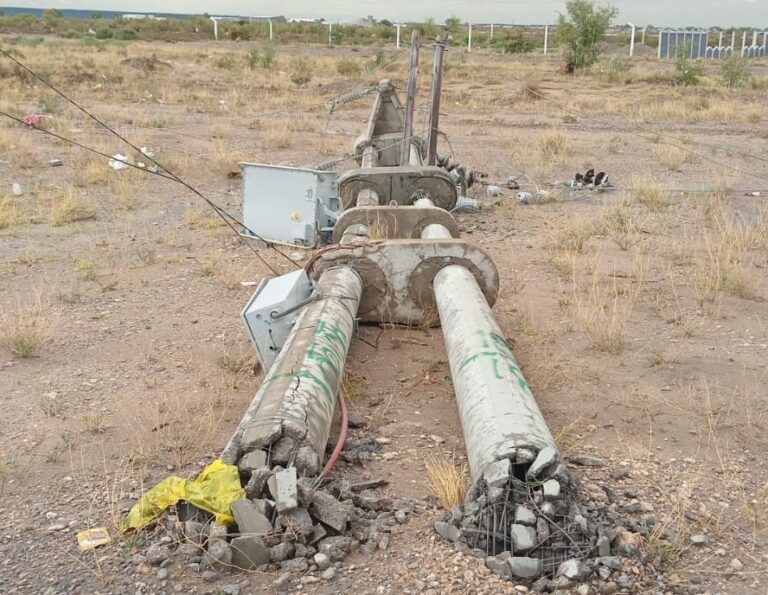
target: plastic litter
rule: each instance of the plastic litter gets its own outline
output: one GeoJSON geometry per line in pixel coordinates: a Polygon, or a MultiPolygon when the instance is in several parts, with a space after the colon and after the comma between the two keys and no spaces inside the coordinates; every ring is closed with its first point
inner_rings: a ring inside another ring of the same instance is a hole
{"type": "Polygon", "coordinates": [[[528,192],[521,191],[516,194],[517,199],[520,203],[525,205],[529,205],[533,203],[533,195],[528,192]]]}
{"type": "Polygon", "coordinates": [[[59,166],[63,166],[63,162],[60,158],[55,158],[50,160],[49,165],[53,167],[59,166]]]}
{"type": "Polygon", "coordinates": [[[120,528],[121,532],[142,528],[159,516],[166,508],[183,500],[198,508],[214,514],[218,523],[225,526],[234,524],[235,521],[231,511],[232,502],[246,497],[241,485],[237,465],[227,465],[218,459],[208,465],[194,481],[174,476],[168,477],[141,497],[123,521],[120,528]]]}
{"type": "Polygon", "coordinates": [[[13,196],[20,196],[23,194],[23,190],[20,184],[18,183],[13,183],[11,188],[13,196]]]}
{"type": "Polygon", "coordinates": [[[22,120],[25,127],[31,128],[36,126],[43,122],[48,116],[41,114],[30,114],[23,117],[22,120]]]}
{"type": "Polygon", "coordinates": [[[76,538],[81,551],[83,552],[91,550],[97,547],[111,543],[112,539],[106,527],[100,527],[86,530],[77,533],[76,538]]]}
{"type": "Polygon", "coordinates": [[[491,198],[496,198],[500,196],[501,194],[501,189],[499,186],[493,185],[490,185],[486,186],[486,195],[491,198]]]}
{"type": "Polygon", "coordinates": [[[126,156],[118,153],[112,156],[108,163],[111,168],[115,170],[120,170],[124,169],[128,167],[125,163],[129,162],[129,158],[126,156]]]}
{"type": "Polygon", "coordinates": [[[754,197],[761,197],[762,195],[763,194],[759,191],[750,191],[745,193],[745,196],[754,197]]]}

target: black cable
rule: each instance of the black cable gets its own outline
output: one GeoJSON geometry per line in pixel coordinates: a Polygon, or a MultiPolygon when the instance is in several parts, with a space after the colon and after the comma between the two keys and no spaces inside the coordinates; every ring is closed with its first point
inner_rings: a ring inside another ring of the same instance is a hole
{"type": "MultiPolygon", "coordinates": [[[[239,225],[252,236],[265,243],[267,247],[272,249],[297,267],[301,268],[299,264],[268,241],[251,230],[243,223],[207,198],[202,193],[168,169],[151,156],[145,154],[136,146],[120,134],[54,86],[49,82],[18,60],[0,46],[0,54],[6,57],[86,115],[126,144],[136,151],[146,156],[148,160],[167,173],[169,178],[180,184],[205,201],[230,228],[260,259],[275,274],[278,273],[259,255],[257,250],[243,237],[233,224],[239,225]]],[[[38,130],[42,130],[34,125],[32,127],[38,130]]]]}

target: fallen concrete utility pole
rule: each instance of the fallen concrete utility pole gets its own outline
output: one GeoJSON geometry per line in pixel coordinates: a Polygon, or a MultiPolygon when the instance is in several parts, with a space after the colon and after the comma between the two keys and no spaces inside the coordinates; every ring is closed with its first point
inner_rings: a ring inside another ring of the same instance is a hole
{"type": "Polygon", "coordinates": [[[300,474],[315,476],[321,467],[319,457],[325,450],[345,362],[363,289],[360,276],[350,267],[328,268],[317,281],[318,298],[305,308],[222,455],[224,461],[231,464],[237,463],[245,475],[250,476],[264,466],[269,470],[270,464],[295,465],[300,474]]]}

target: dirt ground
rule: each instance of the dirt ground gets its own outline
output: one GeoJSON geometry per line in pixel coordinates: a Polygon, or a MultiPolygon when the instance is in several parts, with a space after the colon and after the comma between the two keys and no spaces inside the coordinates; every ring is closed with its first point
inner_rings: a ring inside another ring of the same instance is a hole
{"type": "MultiPolygon", "coordinates": [[[[768,354],[768,112],[765,107],[768,61],[754,60],[745,88],[725,90],[711,62],[699,87],[681,88],[670,83],[674,65],[641,56],[632,65],[605,63],[587,75],[560,76],[557,56],[496,56],[449,51],[443,97],[440,148],[502,187],[501,198],[489,199],[482,184],[468,193],[480,199],[482,210],[457,214],[465,238],[489,250],[502,276],[496,315],[563,453],[587,453],[605,461],[602,467],[573,469],[590,497],[646,516],[646,562],[622,593],[768,594],[767,368],[768,354]],[[590,166],[608,172],[615,189],[599,193],[561,185],[590,166]],[[507,176],[516,176],[524,190],[547,192],[542,204],[518,205],[507,176]]],[[[221,451],[262,378],[238,316],[254,287],[269,271],[196,196],[177,184],[142,172],[111,170],[106,160],[3,119],[0,123],[0,341],[0,555],[0,590],[4,593],[213,593],[237,583],[244,594],[269,590],[276,574],[230,574],[205,583],[184,560],[174,558],[165,575],[132,559],[143,538],[121,539],[115,525],[142,492],[170,474],[193,477],[221,451]],[[80,553],[74,535],[82,529],[108,526],[115,542],[89,553],[80,553]],[[29,348],[29,357],[19,357],[18,326],[29,348]]],[[[239,213],[238,161],[314,164],[346,155],[368,118],[371,97],[341,105],[329,117],[327,101],[390,77],[403,90],[406,56],[388,51],[385,64],[370,74],[338,74],[338,62],[371,63],[370,55],[348,49],[279,48],[274,68],[248,67],[247,47],[236,44],[127,44],[97,48],[49,39],[38,46],[8,46],[23,60],[234,215],[239,213]],[[300,69],[298,55],[308,60],[312,80],[300,87],[290,79],[300,69]]],[[[291,590],[310,593],[510,593],[528,590],[493,578],[480,561],[458,555],[430,529],[439,512],[424,468],[427,457],[442,456],[462,465],[465,451],[440,331],[362,326],[348,359],[354,391],[351,407],[369,426],[352,434],[388,439],[363,467],[342,461],[336,472],[352,478],[385,478],[385,493],[423,503],[393,534],[387,550],[350,556],[327,583],[296,578],[291,590]]],[[[45,88],[0,59],[0,109],[16,114],[47,113],[49,129],[111,155],[132,150],[45,88]]],[[[423,51],[416,130],[422,131],[431,59],[423,51]]],[[[279,272],[293,266],[266,248],[259,253],[279,272]]]]}

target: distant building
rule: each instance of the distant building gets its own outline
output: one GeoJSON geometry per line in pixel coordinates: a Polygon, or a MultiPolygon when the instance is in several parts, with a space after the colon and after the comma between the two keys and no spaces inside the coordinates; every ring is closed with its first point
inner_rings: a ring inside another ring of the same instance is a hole
{"type": "Polygon", "coordinates": [[[166,17],[156,16],[152,14],[127,13],[126,13],[121,15],[123,19],[128,20],[140,20],[144,19],[153,20],[163,21],[168,19],[166,17]]]}

